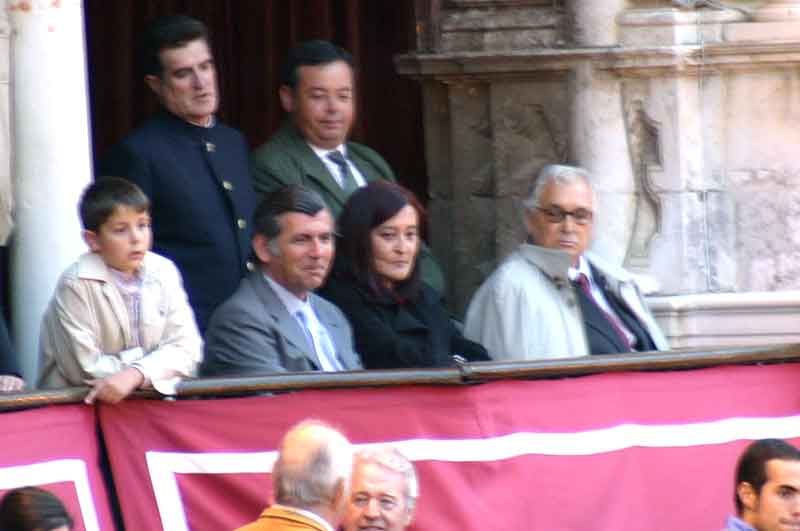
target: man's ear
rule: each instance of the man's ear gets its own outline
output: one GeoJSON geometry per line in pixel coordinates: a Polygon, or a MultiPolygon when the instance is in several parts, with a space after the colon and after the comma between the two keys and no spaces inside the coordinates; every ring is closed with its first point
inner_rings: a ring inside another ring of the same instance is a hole
{"type": "Polygon", "coordinates": [[[92,252],[96,252],[100,250],[100,246],[98,240],[98,236],[96,232],[88,230],[83,230],[82,235],[83,239],[89,248],[92,252]]]}
{"type": "Polygon", "coordinates": [[[757,511],[758,495],[752,485],[748,482],[741,482],[737,485],[736,492],[737,490],[737,495],[743,507],[749,511],[757,511]]]}
{"type": "Polygon", "coordinates": [[[406,527],[410,525],[412,523],[414,515],[415,507],[416,506],[412,505],[406,508],[405,522],[404,525],[406,527]]]}
{"type": "Polygon", "coordinates": [[[337,482],[331,504],[331,508],[337,515],[341,516],[346,512],[350,496],[348,481],[344,478],[340,478],[337,482]]]}
{"type": "Polygon", "coordinates": [[[295,109],[294,94],[293,90],[290,86],[286,85],[282,85],[279,89],[279,95],[282,107],[288,113],[292,113],[295,109]]]}
{"type": "Polygon", "coordinates": [[[271,258],[271,254],[269,248],[269,240],[263,235],[257,233],[253,235],[251,243],[254,251],[259,260],[263,263],[269,263],[271,258]]]}
{"type": "Polygon", "coordinates": [[[149,74],[144,76],[144,80],[147,86],[160,98],[161,96],[162,85],[162,81],[159,76],[149,74]]]}

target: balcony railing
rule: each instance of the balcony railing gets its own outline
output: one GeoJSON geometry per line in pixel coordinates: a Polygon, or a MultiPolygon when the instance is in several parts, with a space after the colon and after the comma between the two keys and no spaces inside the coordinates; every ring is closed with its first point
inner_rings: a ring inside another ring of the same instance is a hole
{"type": "MultiPolygon", "coordinates": [[[[239,396],[310,389],[401,386],[406,385],[457,385],[474,384],[498,380],[562,378],[609,372],[685,370],[737,364],[770,364],[800,361],[800,343],[779,346],[730,348],[711,350],[688,350],[580,357],[554,360],[491,362],[469,363],[443,369],[407,369],[334,372],[305,372],[264,374],[244,377],[204,378],[185,380],[178,385],[176,398],[185,398],[239,396]]],[[[16,410],[55,404],[74,403],[81,402],[89,389],[85,387],[73,387],[57,390],[40,390],[0,395],[0,411],[16,410]]],[[[164,396],[154,391],[138,391],[134,395],[139,398],[164,399],[164,396]]]]}

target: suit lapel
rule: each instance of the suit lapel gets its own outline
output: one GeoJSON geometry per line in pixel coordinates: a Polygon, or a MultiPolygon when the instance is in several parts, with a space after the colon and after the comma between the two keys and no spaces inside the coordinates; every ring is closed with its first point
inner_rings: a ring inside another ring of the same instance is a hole
{"type": "Polygon", "coordinates": [[[595,266],[590,264],[593,277],[604,294],[608,303],[614,312],[624,324],[627,328],[637,339],[636,350],[642,351],[651,350],[655,348],[649,335],[625,304],[617,297],[615,292],[609,285],[609,281],[595,266]]]}
{"type": "Polygon", "coordinates": [[[285,339],[296,350],[288,350],[285,354],[291,357],[296,357],[300,352],[316,370],[320,369],[320,365],[314,353],[314,348],[309,342],[304,332],[295,318],[289,314],[284,305],[260,272],[253,272],[249,278],[257,295],[263,304],[268,319],[272,320],[274,327],[279,330],[285,339]]]}
{"type": "Polygon", "coordinates": [[[366,181],[370,182],[381,179],[388,179],[388,177],[379,175],[373,164],[359,154],[358,150],[352,148],[352,144],[348,142],[347,145],[347,157],[357,168],[366,181]]]}
{"type": "Polygon", "coordinates": [[[625,352],[629,351],[628,347],[623,345],[619,336],[609,322],[598,306],[586,296],[580,288],[575,288],[581,303],[581,309],[583,313],[584,321],[587,328],[587,332],[591,330],[588,334],[591,344],[591,336],[593,332],[596,335],[600,335],[613,345],[617,352],[625,352]]]}
{"type": "Polygon", "coordinates": [[[339,185],[324,164],[298,133],[294,138],[298,152],[298,157],[302,171],[306,177],[314,181],[319,186],[330,194],[337,202],[341,208],[347,200],[347,196],[344,191],[339,185]]]}
{"type": "Polygon", "coordinates": [[[349,370],[361,368],[354,361],[349,350],[344,347],[350,344],[350,339],[348,330],[344,327],[336,315],[329,312],[327,306],[319,302],[320,298],[316,295],[312,293],[312,304],[320,321],[326,329],[333,343],[336,350],[336,356],[344,368],[349,370]]]}
{"type": "Polygon", "coordinates": [[[655,347],[649,335],[639,321],[618,298],[607,290],[604,290],[609,304],[631,333],[635,335],[637,339],[636,350],[641,351],[655,350],[655,347]]]}

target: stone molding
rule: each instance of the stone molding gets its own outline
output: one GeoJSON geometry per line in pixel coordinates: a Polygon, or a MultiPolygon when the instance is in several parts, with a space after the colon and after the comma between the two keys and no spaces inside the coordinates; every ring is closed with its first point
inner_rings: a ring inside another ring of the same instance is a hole
{"type": "Polygon", "coordinates": [[[800,291],[784,291],[778,292],[714,293],[649,298],[648,303],[673,348],[689,347],[763,345],[800,342],[800,330],[797,326],[797,309],[800,305],[800,291]]]}
{"type": "Polygon", "coordinates": [[[800,41],[772,43],[737,43],[644,47],[620,47],[556,49],[540,49],[501,53],[491,52],[473,52],[430,54],[408,54],[395,57],[395,63],[398,73],[420,80],[432,78],[444,82],[474,80],[495,81],[499,79],[516,78],[535,79],[543,76],[551,78],[553,74],[564,76],[579,65],[591,62],[593,70],[625,77],[659,77],[670,73],[690,76],[725,70],[755,70],[761,68],[796,67],[800,62],[800,41]]]}

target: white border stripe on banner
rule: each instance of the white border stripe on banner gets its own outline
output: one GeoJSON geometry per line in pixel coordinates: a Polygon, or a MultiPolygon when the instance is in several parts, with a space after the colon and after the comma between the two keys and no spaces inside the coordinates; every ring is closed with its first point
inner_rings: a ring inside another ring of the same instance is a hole
{"type": "MultiPolygon", "coordinates": [[[[569,433],[550,433],[518,432],[502,436],[477,439],[413,439],[394,441],[382,441],[374,444],[391,444],[397,447],[412,461],[474,462],[497,461],[527,455],[579,456],[592,455],[636,447],[663,448],[700,446],[766,438],[788,439],[800,437],[800,415],[774,418],[733,418],[707,422],[667,425],[624,424],[608,428],[569,433]]],[[[163,527],[172,531],[189,531],[178,485],[176,474],[243,473],[270,473],[277,456],[275,451],[231,453],[177,453],[148,451],[146,458],[163,527]]]]}
{"type": "Polygon", "coordinates": [[[86,464],[83,460],[75,459],[64,459],[44,462],[0,468],[0,489],[5,490],[28,486],[37,486],[63,482],[74,482],[82,518],[86,531],[100,531],[99,522],[91,491],[86,464]]]}

